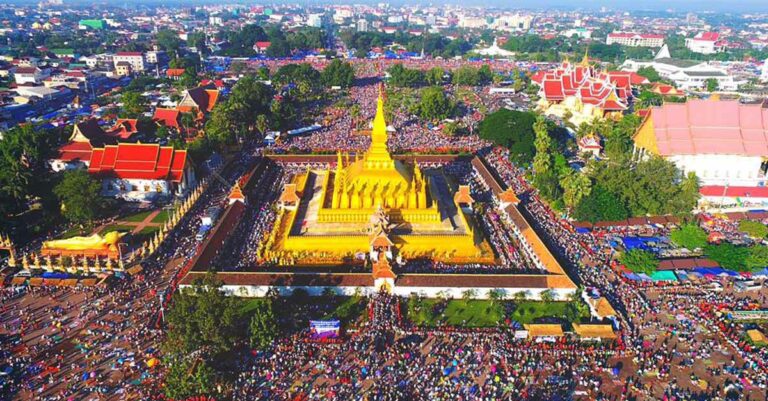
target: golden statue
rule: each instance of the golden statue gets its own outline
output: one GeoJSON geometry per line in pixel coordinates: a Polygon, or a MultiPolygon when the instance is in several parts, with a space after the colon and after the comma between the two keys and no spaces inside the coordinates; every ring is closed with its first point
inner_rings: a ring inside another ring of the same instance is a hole
{"type": "Polygon", "coordinates": [[[43,250],[59,250],[76,251],[99,250],[104,250],[117,251],[117,245],[119,241],[126,233],[120,233],[116,231],[112,231],[103,236],[96,234],[89,236],[81,236],[73,237],[68,239],[45,241],[42,247],[43,250]]]}

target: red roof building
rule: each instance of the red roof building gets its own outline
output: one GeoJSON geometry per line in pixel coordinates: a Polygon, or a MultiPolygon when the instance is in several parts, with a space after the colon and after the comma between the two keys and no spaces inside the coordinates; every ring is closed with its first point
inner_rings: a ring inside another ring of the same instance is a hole
{"type": "Polygon", "coordinates": [[[625,72],[609,72],[597,73],[589,64],[585,56],[585,61],[577,65],[566,62],[554,70],[540,72],[532,76],[532,80],[540,84],[540,96],[550,104],[563,102],[570,97],[576,97],[584,104],[594,105],[606,112],[622,111],[627,109],[629,100],[632,96],[632,74],[625,72]]]}
{"type": "Polygon", "coordinates": [[[180,116],[181,112],[175,109],[161,108],[156,108],[153,116],[153,120],[158,124],[164,125],[164,126],[178,130],[180,129],[180,116]]]}
{"type": "Polygon", "coordinates": [[[216,104],[218,100],[220,92],[215,89],[210,89],[201,86],[187,90],[178,105],[177,110],[184,112],[191,112],[195,111],[202,112],[210,112],[216,104]]]}
{"type": "Polygon", "coordinates": [[[168,69],[166,72],[166,76],[171,79],[177,80],[178,79],[184,74],[185,70],[186,69],[180,68],[175,68],[173,69],[168,69]]]}
{"type": "Polygon", "coordinates": [[[109,178],[149,180],[164,180],[177,183],[182,181],[187,165],[187,157],[186,150],[176,150],[172,147],[164,147],[157,144],[142,144],[120,143],[116,145],[108,145],[103,148],[95,148],[92,152],[88,172],[103,178],[109,178]]]}
{"type": "Polygon", "coordinates": [[[115,138],[121,141],[125,141],[130,139],[134,134],[138,133],[138,119],[117,119],[114,126],[106,133],[107,135],[115,138]]]}
{"type": "Polygon", "coordinates": [[[685,173],[695,173],[703,185],[724,185],[749,187],[766,185],[766,165],[764,161],[768,156],[768,109],[759,104],[743,104],[738,101],[702,100],[690,100],[686,103],[665,103],[661,106],[652,107],[633,138],[637,155],[641,157],[651,154],[664,157],[672,161],[685,173]]]}
{"type": "Polygon", "coordinates": [[[272,43],[268,41],[258,41],[254,44],[253,48],[256,52],[261,53],[266,52],[266,51],[272,43]]]}

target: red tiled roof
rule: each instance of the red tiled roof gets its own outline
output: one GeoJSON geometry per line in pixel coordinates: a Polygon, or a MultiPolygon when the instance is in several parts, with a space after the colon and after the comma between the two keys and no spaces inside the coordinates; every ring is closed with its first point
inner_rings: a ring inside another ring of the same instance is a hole
{"type": "Polygon", "coordinates": [[[268,48],[271,44],[271,42],[267,41],[257,41],[254,46],[260,49],[264,49],[268,48]]]}
{"type": "Polygon", "coordinates": [[[138,132],[137,124],[139,120],[135,119],[118,119],[116,122],[114,127],[107,132],[107,135],[118,138],[122,140],[127,140],[134,134],[138,132]]]}
{"type": "Polygon", "coordinates": [[[652,108],[649,117],[653,119],[653,126],[659,153],[664,156],[700,154],[720,154],[768,157],[768,110],[757,104],[742,104],[737,101],[691,100],[686,103],[667,103],[652,108]]]}
{"type": "Polygon", "coordinates": [[[169,69],[166,71],[166,75],[169,77],[177,77],[183,75],[185,71],[185,69],[181,68],[178,68],[174,69],[169,69]]]}
{"type": "Polygon", "coordinates": [[[176,182],[180,182],[183,176],[186,160],[186,150],[175,150],[171,147],[162,147],[158,144],[142,144],[120,143],[116,145],[109,145],[102,148],[93,149],[88,171],[93,174],[126,179],[146,179],[169,180],[176,182]]]}
{"type": "Polygon", "coordinates": [[[719,38],[720,34],[716,32],[701,32],[694,37],[695,40],[710,41],[717,41],[719,38]]]}
{"type": "Polygon", "coordinates": [[[726,189],[722,186],[716,186],[702,186],[700,189],[700,194],[704,196],[717,197],[721,197],[725,192],[725,196],[730,197],[753,198],[768,198],[768,187],[758,187],[736,186],[730,186],[726,189]]]}
{"type": "Polygon", "coordinates": [[[91,157],[93,147],[87,142],[69,142],[58,149],[57,159],[64,161],[89,161],[91,157]]]}
{"type": "Polygon", "coordinates": [[[157,108],[154,113],[153,120],[159,123],[161,123],[167,127],[179,129],[180,127],[180,112],[179,110],[164,108],[157,108]]]}

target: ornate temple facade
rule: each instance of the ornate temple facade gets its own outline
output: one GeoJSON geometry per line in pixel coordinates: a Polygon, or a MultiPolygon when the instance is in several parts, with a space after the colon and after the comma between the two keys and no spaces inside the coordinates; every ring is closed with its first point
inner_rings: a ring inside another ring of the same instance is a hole
{"type": "Polygon", "coordinates": [[[561,66],[552,70],[539,72],[530,78],[540,86],[538,108],[548,115],[554,115],[567,120],[577,126],[583,123],[590,123],[593,119],[614,118],[620,118],[624,111],[628,109],[632,94],[631,85],[639,79],[636,74],[622,71],[600,72],[590,65],[589,59],[586,54],[584,58],[579,64],[573,64],[566,60],[561,66]]]}

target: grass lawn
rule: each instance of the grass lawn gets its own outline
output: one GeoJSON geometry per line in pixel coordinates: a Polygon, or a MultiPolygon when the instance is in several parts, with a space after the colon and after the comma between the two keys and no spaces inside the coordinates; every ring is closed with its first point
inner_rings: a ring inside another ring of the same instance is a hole
{"type": "Polygon", "coordinates": [[[504,310],[502,302],[492,303],[488,300],[449,300],[442,311],[442,301],[437,299],[426,299],[419,301],[411,299],[407,301],[407,316],[416,326],[436,326],[443,324],[454,326],[479,327],[496,327],[504,321],[504,310]]]}
{"type": "Polygon", "coordinates": [[[153,234],[161,229],[157,226],[145,226],[145,227],[141,229],[138,233],[138,234],[143,235],[153,234]]]}
{"type": "Polygon", "coordinates": [[[516,305],[511,315],[511,319],[523,324],[534,323],[538,318],[547,317],[552,317],[561,318],[571,322],[577,321],[580,318],[589,316],[587,311],[586,316],[582,313],[570,302],[546,302],[524,301],[516,305]]]}
{"type": "Polygon", "coordinates": [[[66,239],[71,238],[77,236],[85,236],[90,235],[91,231],[90,229],[86,228],[81,229],[79,226],[74,226],[63,233],[58,237],[61,239],[66,239]]]}
{"type": "Polygon", "coordinates": [[[139,212],[139,213],[131,215],[126,216],[120,219],[123,221],[134,222],[141,222],[145,220],[153,211],[151,210],[149,211],[139,212]]]}
{"type": "Polygon", "coordinates": [[[452,326],[467,327],[493,327],[502,325],[507,317],[522,324],[535,322],[540,318],[550,317],[563,319],[569,322],[578,321],[582,318],[588,317],[588,310],[584,308],[579,309],[576,305],[569,302],[546,302],[526,301],[519,304],[508,301],[498,301],[493,303],[489,300],[468,300],[458,299],[450,300],[446,303],[437,299],[424,299],[420,301],[410,298],[407,302],[407,316],[414,325],[431,327],[444,324],[452,326]]]}
{"type": "Polygon", "coordinates": [[[126,232],[130,232],[136,227],[129,225],[114,224],[106,226],[100,231],[102,235],[109,232],[114,231],[126,232]]]}
{"type": "Polygon", "coordinates": [[[151,221],[153,223],[164,223],[169,219],[170,213],[169,215],[169,210],[166,209],[162,209],[151,221]]]}

